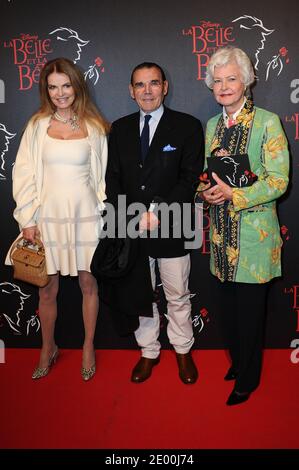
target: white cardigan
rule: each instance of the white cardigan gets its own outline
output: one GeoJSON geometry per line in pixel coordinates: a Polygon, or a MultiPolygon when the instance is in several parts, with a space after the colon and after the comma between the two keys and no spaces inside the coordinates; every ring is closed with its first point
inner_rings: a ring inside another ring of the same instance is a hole
{"type": "MultiPolygon", "coordinates": [[[[29,122],[22,137],[15,164],[13,170],[13,196],[16,202],[16,207],[13,214],[18,223],[21,231],[24,228],[37,225],[39,212],[43,179],[43,164],[41,152],[42,152],[44,139],[50,122],[50,116],[39,120],[33,124],[29,122]]],[[[106,199],[105,188],[105,175],[107,163],[107,138],[94,128],[87,124],[88,134],[88,138],[91,148],[91,184],[96,193],[99,203],[99,208],[101,211],[104,207],[103,201],[106,199]]]]}

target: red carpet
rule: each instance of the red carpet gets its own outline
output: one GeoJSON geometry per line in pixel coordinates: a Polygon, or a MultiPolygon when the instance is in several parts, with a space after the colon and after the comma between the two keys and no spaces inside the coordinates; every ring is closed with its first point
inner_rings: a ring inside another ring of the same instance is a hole
{"type": "Polygon", "coordinates": [[[91,382],[83,383],[80,374],[81,350],[62,350],[59,359],[47,377],[38,381],[31,380],[32,369],[38,358],[39,350],[9,349],[6,353],[6,364],[0,364],[1,404],[0,449],[33,449],[75,448],[120,449],[295,449],[299,447],[298,423],[299,419],[299,365],[290,362],[290,350],[265,350],[262,381],[260,387],[247,402],[235,407],[226,407],[225,402],[232,388],[232,383],[223,381],[223,377],[228,367],[228,362],[225,352],[221,350],[194,350],[194,357],[199,369],[200,377],[195,385],[183,385],[178,377],[175,357],[173,351],[163,351],[160,364],[154,368],[152,377],[144,384],[134,384],[129,381],[131,369],[139,357],[139,350],[97,350],[97,373],[91,382]]]}

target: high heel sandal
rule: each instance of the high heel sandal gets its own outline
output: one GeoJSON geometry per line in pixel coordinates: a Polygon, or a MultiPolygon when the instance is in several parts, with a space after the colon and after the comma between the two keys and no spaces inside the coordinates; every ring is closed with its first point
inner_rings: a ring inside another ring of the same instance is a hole
{"type": "Polygon", "coordinates": [[[89,381],[95,375],[96,369],[96,364],[94,363],[91,367],[87,369],[88,368],[82,367],[81,370],[81,375],[83,380],[85,381],[89,381]]]}
{"type": "Polygon", "coordinates": [[[45,377],[49,372],[51,368],[56,362],[59,354],[58,348],[57,345],[52,355],[49,360],[48,366],[44,368],[38,367],[35,368],[34,371],[32,375],[32,379],[39,379],[45,377]]]}
{"type": "MultiPolygon", "coordinates": [[[[81,374],[83,381],[88,381],[92,379],[95,374],[96,370],[96,364],[95,349],[94,352],[94,361],[91,367],[87,368],[85,368],[82,364],[81,370],[81,374]]],[[[83,359],[82,357],[82,361],[83,363],[83,359]]]]}

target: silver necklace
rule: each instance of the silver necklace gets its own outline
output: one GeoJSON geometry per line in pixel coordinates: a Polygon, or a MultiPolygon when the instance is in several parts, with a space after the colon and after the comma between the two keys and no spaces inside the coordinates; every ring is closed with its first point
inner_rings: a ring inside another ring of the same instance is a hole
{"type": "Polygon", "coordinates": [[[76,114],[72,115],[74,116],[67,119],[64,118],[56,111],[53,115],[55,119],[65,124],[67,124],[69,123],[73,131],[80,129],[80,127],[77,121],[78,121],[78,118],[76,114]]]}

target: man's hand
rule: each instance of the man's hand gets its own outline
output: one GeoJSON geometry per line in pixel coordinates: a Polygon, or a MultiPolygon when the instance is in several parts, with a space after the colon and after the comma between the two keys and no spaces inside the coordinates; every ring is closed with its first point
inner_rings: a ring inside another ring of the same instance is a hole
{"type": "Polygon", "coordinates": [[[158,226],[160,222],[156,215],[152,212],[144,212],[141,217],[139,224],[139,228],[140,232],[142,232],[146,230],[152,231],[155,230],[158,226]]]}

